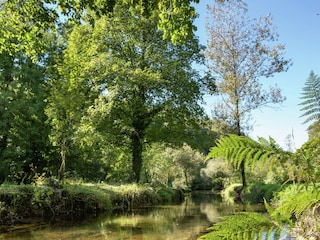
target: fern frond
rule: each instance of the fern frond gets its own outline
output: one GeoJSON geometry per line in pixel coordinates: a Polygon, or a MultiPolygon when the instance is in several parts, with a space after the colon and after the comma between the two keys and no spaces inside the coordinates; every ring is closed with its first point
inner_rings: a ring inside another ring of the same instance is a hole
{"type": "Polygon", "coordinates": [[[243,161],[247,167],[250,165],[253,169],[259,161],[262,168],[267,160],[277,161],[283,155],[284,151],[266,144],[262,144],[251,139],[245,136],[241,136],[230,134],[218,140],[216,146],[210,149],[210,151],[207,157],[207,160],[217,158],[222,158],[226,159],[228,163],[232,164],[235,168],[239,169],[243,161]]]}
{"type": "Polygon", "coordinates": [[[277,201],[277,205],[273,210],[265,201],[265,205],[272,220],[273,220],[279,223],[284,222],[290,225],[294,222],[291,220],[299,219],[303,214],[314,206],[320,203],[320,189],[314,186],[309,186],[301,185],[302,187],[298,185],[294,185],[287,188],[283,191],[279,193],[279,198],[277,201]]]}
{"type": "MultiPolygon", "coordinates": [[[[265,233],[269,231],[273,231],[275,228],[275,226],[270,219],[265,216],[264,215],[252,212],[240,212],[233,215],[223,217],[223,221],[215,224],[211,227],[209,229],[211,232],[199,238],[203,240],[211,240],[222,239],[220,240],[229,239],[265,239],[265,233]]],[[[271,240],[272,235],[271,233],[270,238],[271,240]]]]}
{"type": "Polygon", "coordinates": [[[311,72],[303,88],[303,93],[302,99],[304,99],[305,100],[301,103],[299,104],[303,106],[302,110],[301,108],[300,110],[304,112],[301,116],[302,117],[307,117],[307,119],[303,122],[306,123],[312,121],[319,121],[320,119],[320,77],[311,72]]]}

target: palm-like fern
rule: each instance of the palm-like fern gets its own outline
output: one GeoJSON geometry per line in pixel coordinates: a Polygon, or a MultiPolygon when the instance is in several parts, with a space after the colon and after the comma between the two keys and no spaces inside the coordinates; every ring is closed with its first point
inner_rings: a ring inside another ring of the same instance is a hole
{"type": "Polygon", "coordinates": [[[312,71],[303,88],[303,97],[302,95],[303,102],[299,104],[303,106],[304,107],[300,110],[304,112],[301,116],[302,117],[307,117],[304,123],[307,123],[313,121],[319,121],[320,119],[320,77],[314,74],[314,72],[312,71]]]}
{"type": "Polygon", "coordinates": [[[217,239],[224,240],[231,240],[235,239],[236,240],[241,239],[245,240],[254,239],[269,239],[276,236],[278,232],[275,226],[269,218],[261,214],[250,212],[240,212],[233,215],[228,216],[224,217],[222,222],[217,223],[208,229],[208,230],[212,231],[198,239],[201,240],[213,240],[217,239]]]}
{"type": "MultiPolygon", "coordinates": [[[[238,213],[232,216],[228,216],[221,222],[216,224],[210,228],[211,232],[200,239],[263,239],[270,239],[275,228],[280,229],[287,224],[291,227],[296,223],[296,234],[300,227],[300,236],[307,236],[306,240],[311,236],[319,236],[320,226],[316,224],[311,229],[309,215],[311,211],[311,219],[317,219],[318,215],[314,213],[320,209],[320,186],[314,182],[318,182],[319,176],[319,138],[314,139],[300,149],[295,153],[286,152],[277,146],[273,140],[269,141],[262,139],[258,142],[247,137],[234,135],[229,135],[220,139],[215,147],[213,147],[207,157],[207,159],[216,158],[224,158],[238,169],[243,162],[247,166],[251,165],[253,169],[258,162],[263,166],[269,161],[271,167],[276,160],[286,160],[289,156],[294,163],[291,170],[296,173],[291,177],[305,182],[300,185],[294,185],[277,194],[276,204],[272,207],[265,203],[271,220],[265,216],[252,213],[238,213]],[[307,218],[307,224],[302,227],[304,218],[307,218]],[[264,237],[262,232],[267,230],[268,234],[264,237]],[[306,229],[307,233],[302,232],[306,229]]],[[[304,101],[300,104],[304,106],[301,110],[305,112],[302,116],[308,117],[305,122],[315,121],[309,130],[314,126],[319,126],[320,122],[320,78],[312,72],[303,89],[303,97],[304,101]]]]}
{"type": "MultiPolygon", "coordinates": [[[[290,230],[293,226],[294,220],[300,219],[300,217],[308,213],[309,209],[315,209],[319,208],[320,202],[320,196],[319,187],[313,186],[306,187],[303,185],[294,185],[281,192],[280,191],[277,201],[277,206],[273,208],[265,202],[270,217],[258,213],[248,212],[240,212],[229,216],[223,217],[223,221],[216,224],[209,228],[210,232],[198,239],[200,240],[233,239],[241,239],[246,240],[257,239],[280,239],[280,232],[285,231],[290,235],[294,233],[290,230]]],[[[309,229],[308,234],[319,235],[320,226],[313,227],[313,233],[309,229]]]]}
{"type": "Polygon", "coordinates": [[[272,208],[265,202],[268,211],[271,218],[275,221],[279,223],[284,222],[288,224],[292,225],[294,221],[291,221],[298,219],[305,213],[309,210],[315,207],[318,208],[320,201],[320,191],[319,186],[313,185],[307,186],[303,184],[299,185],[293,185],[278,193],[276,197],[276,205],[272,208]]]}
{"type": "Polygon", "coordinates": [[[249,137],[230,134],[218,140],[215,147],[211,148],[211,149],[206,159],[222,158],[226,158],[227,162],[234,165],[238,170],[240,167],[242,162],[244,162],[246,167],[250,165],[253,169],[259,162],[261,167],[265,166],[266,162],[270,163],[270,167],[272,167],[275,161],[285,158],[289,153],[284,151],[279,147],[275,144],[274,144],[272,140],[269,142],[264,139],[261,139],[260,142],[255,141],[249,137]]]}
{"type": "MultiPolygon", "coordinates": [[[[270,218],[254,213],[238,213],[234,215],[228,216],[221,222],[210,228],[211,232],[199,239],[277,239],[272,236],[276,228],[278,232],[288,224],[291,228],[294,222],[307,214],[312,209],[319,209],[320,203],[320,186],[314,183],[314,178],[318,176],[318,161],[311,161],[319,158],[319,154],[318,147],[319,139],[316,139],[303,146],[297,153],[284,152],[271,138],[270,141],[263,139],[257,142],[247,137],[235,135],[229,135],[218,140],[216,147],[213,147],[208,155],[207,159],[216,158],[224,158],[238,168],[242,162],[253,167],[259,162],[263,167],[267,161],[272,163],[278,160],[285,160],[289,158],[294,161],[293,168],[296,168],[297,176],[303,176],[304,183],[300,185],[294,185],[277,194],[276,204],[272,208],[265,202],[270,218]],[[307,179],[306,175],[310,175],[307,179]]],[[[312,232],[308,231],[308,234],[313,234],[319,232],[320,227],[312,232]]]]}

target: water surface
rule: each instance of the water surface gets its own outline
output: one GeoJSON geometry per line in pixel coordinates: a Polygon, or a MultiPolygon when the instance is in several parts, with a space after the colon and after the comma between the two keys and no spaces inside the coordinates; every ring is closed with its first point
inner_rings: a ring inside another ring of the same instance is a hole
{"type": "Polygon", "coordinates": [[[121,213],[110,215],[102,215],[83,219],[71,220],[61,223],[41,224],[21,226],[13,228],[8,228],[6,233],[0,233],[0,239],[27,240],[41,240],[45,239],[56,240],[72,239],[85,240],[168,240],[195,240],[199,235],[204,233],[207,227],[220,220],[221,216],[237,211],[248,210],[241,206],[232,206],[222,202],[218,196],[211,194],[197,193],[187,197],[183,203],[178,205],[165,205],[153,207],[136,209],[129,213],[121,213]]]}

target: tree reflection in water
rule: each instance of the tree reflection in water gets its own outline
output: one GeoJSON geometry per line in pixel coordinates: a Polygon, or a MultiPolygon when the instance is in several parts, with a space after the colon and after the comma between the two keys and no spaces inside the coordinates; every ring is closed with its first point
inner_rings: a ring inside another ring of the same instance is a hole
{"type": "Polygon", "coordinates": [[[179,205],[165,205],[149,208],[144,208],[136,209],[132,212],[123,214],[116,214],[112,216],[101,216],[82,222],[69,222],[68,224],[43,226],[4,234],[0,235],[0,239],[28,239],[32,240],[43,239],[59,239],[98,240],[102,239],[106,240],[172,240],[176,239],[183,240],[192,240],[197,239],[197,236],[205,231],[207,227],[220,220],[221,216],[237,211],[241,211],[242,207],[233,206],[223,203],[218,195],[197,193],[187,197],[183,203],[179,205]]]}

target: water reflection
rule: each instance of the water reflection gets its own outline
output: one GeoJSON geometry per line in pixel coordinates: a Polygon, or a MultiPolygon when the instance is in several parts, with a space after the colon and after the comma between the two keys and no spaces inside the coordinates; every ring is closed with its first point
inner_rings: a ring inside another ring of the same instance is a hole
{"type": "Polygon", "coordinates": [[[80,222],[67,222],[63,225],[59,224],[44,225],[6,233],[0,234],[0,239],[31,239],[36,240],[41,239],[63,240],[61,239],[98,240],[102,239],[113,240],[189,240],[197,239],[198,234],[202,232],[213,223],[219,221],[221,216],[225,215],[237,210],[233,207],[223,204],[217,196],[205,194],[197,194],[187,198],[181,205],[169,205],[150,208],[137,209],[130,213],[118,214],[111,216],[102,216],[80,222]]]}

